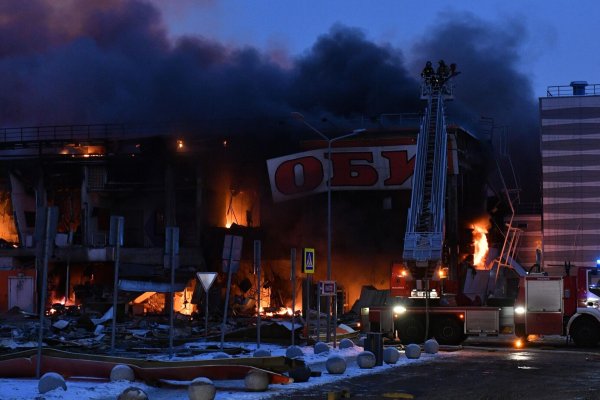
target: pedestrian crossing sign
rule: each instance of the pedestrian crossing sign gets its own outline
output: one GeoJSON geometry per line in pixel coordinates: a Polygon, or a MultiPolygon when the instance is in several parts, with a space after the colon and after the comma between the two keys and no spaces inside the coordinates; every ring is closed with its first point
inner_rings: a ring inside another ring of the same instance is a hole
{"type": "Polygon", "coordinates": [[[315,269],[315,249],[313,248],[304,248],[303,251],[303,257],[302,272],[308,274],[313,274],[315,269]]]}

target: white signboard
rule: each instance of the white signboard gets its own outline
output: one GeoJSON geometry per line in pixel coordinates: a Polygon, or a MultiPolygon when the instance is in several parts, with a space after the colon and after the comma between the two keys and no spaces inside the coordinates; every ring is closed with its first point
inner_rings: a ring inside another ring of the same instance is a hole
{"type": "MultiPolygon", "coordinates": [[[[331,185],[331,190],[374,190],[411,189],[415,159],[416,145],[396,145],[377,147],[356,147],[334,148],[331,155],[332,174],[331,185]]],[[[329,173],[328,149],[324,148],[285,156],[268,160],[267,164],[273,198],[277,202],[326,191],[329,173]]]]}

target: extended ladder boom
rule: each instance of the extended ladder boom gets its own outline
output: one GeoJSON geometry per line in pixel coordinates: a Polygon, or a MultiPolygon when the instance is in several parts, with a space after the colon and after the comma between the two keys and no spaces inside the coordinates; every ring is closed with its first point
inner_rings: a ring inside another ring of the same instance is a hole
{"type": "Polygon", "coordinates": [[[417,145],[417,150],[415,166],[412,184],[411,203],[408,213],[407,226],[405,236],[403,258],[414,273],[416,267],[429,267],[427,274],[430,275],[441,260],[443,247],[444,233],[444,217],[447,165],[447,135],[445,117],[444,101],[452,97],[451,86],[447,83],[448,76],[440,78],[436,76],[427,76],[424,81],[421,97],[427,100],[427,105],[420,129],[417,145]]]}

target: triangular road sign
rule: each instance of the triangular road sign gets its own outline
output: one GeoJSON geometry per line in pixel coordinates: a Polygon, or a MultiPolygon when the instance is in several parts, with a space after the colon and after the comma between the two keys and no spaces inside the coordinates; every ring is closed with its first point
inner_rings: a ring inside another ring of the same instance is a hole
{"type": "Polygon", "coordinates": [[[197,277],[200,281],[205,291],[208,292],[218,273],[214,272],[197,272],[196,275],[197,277]]]}

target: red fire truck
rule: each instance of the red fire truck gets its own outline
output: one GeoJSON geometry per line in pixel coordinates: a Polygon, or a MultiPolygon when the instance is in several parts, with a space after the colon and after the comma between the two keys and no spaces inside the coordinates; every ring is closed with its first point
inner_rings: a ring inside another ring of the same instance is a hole
{"type": "MultiPolygon", "coordinates": [[[[418,139],[410,207],[408,214],[402,262],[392,266],[389,296],[386,304],[368,307],[368,319],[371,332],[380,332],[391,337],[397,337],[404,343],[419,343],[430,337],[435,337],[440,344],[459,344],[469,335],[496,335],[507,330],[521,337],[532,334],[545,335],[566,335],[578,345],[585,346],[596,345],[600,339],[600,312],[599,308],[600,290],[600,269],[583,267],[579,268],[576,276],[569,276],[570,268],[565,268],[565,277],[554,277],[539,273],[528,273],[522,269],[518,272],[513,261],[519,230],[512,226],[512,216],[508,222],[503,246],[491,269],[471,272],[466,278],[482,277],[485,292],[464,302],[466,284],[461,286],[446,279],[449,267],[443,266],[444,230],[444,211],[446,195],[446,138],[447,134],[444,112],[444,100],[452,98],[452,88],[447,79],[425,75],[420,98],[427,100],[427,104],[418,139]],[[512,290],[497,290],[507,288],[510,282],[512,290]],[[496,291],[504,295],[493,296],[496,291]]],[[[514,217],[514,210],[510,197],[508,201],[514,217]]]]}
{"type": "MultiPolygon", "coordinates": [[[[544,273],[532,273],[520,278],[518,292],[514,307],[514,332],[516,336],[525,338],[529,335],[561,335],[572,339],[576,345],[585,347],[596,346],[600,340],[600,267],[579,267],[576,276],[549,276],[544,273]]],[[[405,307],[400,302],[393,307],[375,307],[369,311],[370,329],[390,334],[395,333],[403,343],[422,342],[425,338],[425,328],[427,323],[431,326],[429,337],[434,337],[442,344],[459,344],[469,335],[495,335],[501,332],[500,316],[503,307],[479,307],[475,306],[459,307],[455,306],[405,307]]]]}

